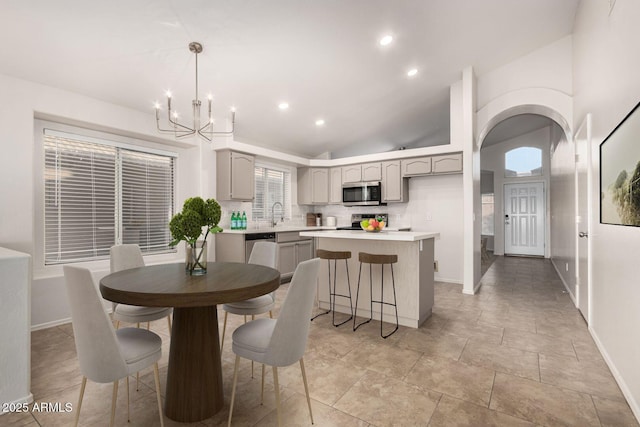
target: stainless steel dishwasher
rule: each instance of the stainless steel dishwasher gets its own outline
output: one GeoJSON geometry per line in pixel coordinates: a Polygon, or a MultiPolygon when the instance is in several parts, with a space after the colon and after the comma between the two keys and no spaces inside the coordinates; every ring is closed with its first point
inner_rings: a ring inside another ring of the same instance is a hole
{"type": "Polygon", "coordinates": [[[245,262],[248,262],[254,244],[259,241],[264,241],[275,242],[275,232],[264,232],[260,233],[251,233],[245,234],[245,262]]]}

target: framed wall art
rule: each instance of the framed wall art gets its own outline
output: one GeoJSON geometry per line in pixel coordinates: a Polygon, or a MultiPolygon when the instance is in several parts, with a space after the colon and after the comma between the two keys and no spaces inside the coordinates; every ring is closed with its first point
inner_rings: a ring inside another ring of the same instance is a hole
{"type": "Polygon", "coordinates": [[[600,222],[604,224],[631,226],[640,226],[640,102],[633,109],[600,145],[600,191],[601,195],[600,212],[600,222]]]}

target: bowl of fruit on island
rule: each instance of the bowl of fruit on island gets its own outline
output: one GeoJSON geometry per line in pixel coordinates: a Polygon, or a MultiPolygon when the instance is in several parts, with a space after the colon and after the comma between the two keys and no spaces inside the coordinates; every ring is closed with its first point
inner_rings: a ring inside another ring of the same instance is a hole
{"type": "Polygon", "coordinates": [[[362,229],[369,232],[378,232],[382,230],[385,226],[385,222],[384,221],[380,221],[374,218],[370,219],[366,219],[361,221],[360,224],[362,229]]]}

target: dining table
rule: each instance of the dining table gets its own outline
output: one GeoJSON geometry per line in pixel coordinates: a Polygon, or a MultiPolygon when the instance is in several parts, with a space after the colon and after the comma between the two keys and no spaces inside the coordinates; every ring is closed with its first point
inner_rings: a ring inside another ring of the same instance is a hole
{"type": "Polygon", "coordinates": [[[100,280],[100,291],[104,299],[123,304],[151,307],[174,307],[165,398],[165,413],[168,418],[180,422],[194,422],[206,419],[217,413],[224,406],[221,357],[218,326],[217,305],[245,300],[267,294],[277,289],[280,284],[280,272],[272,268],[259,265],[230,262],[208,262],[206,275],[191,275],[185,269],[185,263],[160,264],[124,270],[110,274],[100,280]]]}

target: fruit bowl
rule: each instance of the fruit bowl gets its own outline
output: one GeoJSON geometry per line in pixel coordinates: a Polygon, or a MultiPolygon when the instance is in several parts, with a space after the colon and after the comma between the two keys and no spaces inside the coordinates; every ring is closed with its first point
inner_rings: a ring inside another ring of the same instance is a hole
{"type": "Polygon", "coordinates": [[[361,228],[365,231],[370,232],[380,232],[385,226],[385,222],[383,221],[379,221],[375,219],[370,219],[372,220],[362,220],[360,223],[361,228]]]}

